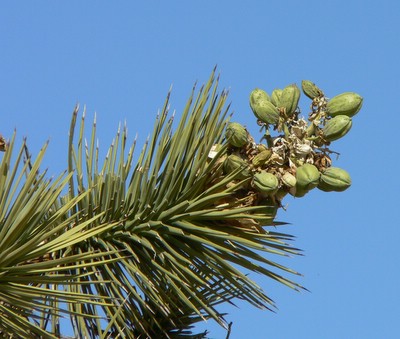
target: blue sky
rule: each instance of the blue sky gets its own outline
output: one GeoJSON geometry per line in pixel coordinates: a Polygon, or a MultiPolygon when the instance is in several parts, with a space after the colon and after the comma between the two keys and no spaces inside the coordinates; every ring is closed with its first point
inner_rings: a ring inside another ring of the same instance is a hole
{"type": "MultiPolygon", "coordinates": [[[[106,150],[120,122],[126,120],[132,140],[137,132],[141,143],[151,131],[155,117],[173,83],[171,106],[179,115],[195,81],[205,82],[216,63],[221,77],[221,88],[229,88],[234,120],[245,124],[254,134],[258,131],[248,104],[249,92],[257,86],[268,91],[307,79],[314,81],[331,97],[344,91],[356,91],[364,97],[364,108],[354,119],[353,128],[347,136],[334,144],[334,149],[342,154],[335,164],[349,171],[353,180],[352,188],[343,193],[325,193],[315,190],[302,199],[287,198],[288,210],[279,213],[279,220],[292,223],[283,230],[296,236],[295,246],[304,249],[304,256],[281,261],[305,275],[296,280],[311,291],[298,293],[258,276],[253,276],[277,303],[279,311],[275,314],[240,304],[240,309],[228,308],[228,320],[233,322],[231,339],[248,338],[398,338],[400,310],[400,280],[398,242],[400,234],[399,215],[399,106],[400,2],[394,0],[374,2],[356,1],[216,1],[117,1],[2,1],[0,5],[0,133],[9,138],[15,129],[20,140],[26,136],[34,155],[48,138],[51,142],[45,160],[51,174],[57,175],[66,168],[66,152],[70,116],[76,103],[86,105],[88,120],[97,112],[100,146],[106,150]]],[[[198,328],[209,328],[211,338],[225,338],[226,333],[211,322],[198,328]]]]}

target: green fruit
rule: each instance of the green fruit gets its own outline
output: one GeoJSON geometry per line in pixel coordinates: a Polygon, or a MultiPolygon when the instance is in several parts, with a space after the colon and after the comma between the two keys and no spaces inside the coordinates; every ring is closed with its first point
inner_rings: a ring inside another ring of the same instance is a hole
{"type": "Polygon", "coordinates": [[[343,115],[338,115],[327,121],[326,125],[322,128],[322,133],[324,140],[329,142],[332,141],[337,140],[341,138],[349,132],[352,126],[352,120],[349,116],[343,115]]]}
{"type": "Polygon", "coordinates": [[[270,97],[269,97],[268,93],[261,89],[257,88],[253,90],[250,95],[250,106],[251,106],[257,103],[257,102],[265,100],[270,101],[270,97]]]}
{"type": "Polygon", "coordinates": [[[276,106],[275,106],[269,101],[265,99],[260,100],[252,102],[250,99],[250,105],[254,114],[257,118],[259,120],[267,124],[271,124],[274,125],[278,123],[279,119],[279,112],[276,106]]]}
{"type": "Polygon", "coordinates": [[[269,173],[265,171],[261,171],[261,172],[255,174],[253,178],[253,184],[256,189],[260,192],[266,194],[273,194],[277,190],[279,186],[279,182],[276,176],[271,173],[269,173]]]}
{"type": "Polygon", "coordinates": [[[271,95],[271,97],[270,99],[273,104],[278,107],[280,106],[280,100],[282,92],[282,89],[274,89],[271,95]]]}
{"type": "Polygon", "coordinates": [[[300,91],[297,85],[293,84],[284,88],[282,91],[279,102],[279,107],[285,108],[285,112],[287,117],[291,117],[296,110],[297,109],[300,97],[300,91]]]}
{"type": "Polygon", "coordinates": [[[248,137],[246,129],[240,124],[238,123],[232,122],[228,124],[225,132],[225,136],[230,145],[234,146],[235,147],[241,147],[247,144],[248,142],[248,137]]]}
{"type": "Polygon", "coordinates": [[[286,186],[290,188],[293,187],[295,187],[297,181],[295,176],[288,172],[286,172],[282,177],[282,183],[286,186]]]}
{"type": "Polygon", "coordinates": [[[290,189],[289,192],[289,193],[295,197],[303,197],[310,191],[309,189],[305,189],[298,186],[295,187],[290,189]]]}
{"type": "Polygon", "coordinates": [[[287,188],[279,188],[275,194],[274,193],[274,197],[279,201],[282,201],[289,192],[287,188]]]}
{"type": "Polygon", "coordinates": [[[252,164],[256,167],[262,166],[268,161],[272,154],[272,150],[268,149],[266,149],[256,155],[252,160],[252,164]]]}
{"type": "MultiPolygon", "coordinates": [[[[274,219],[277,214],[279,207],[272,201],[268,198],[263,198],[265,199],[260,199],[260,201],[259,206],[263,206],[263,208],[259,210],[260,214],[258,214],[254,215],[254,219],[262,225],[265,226],[270,225],[274,225],[274,219]]],[[[253,214],[252,217],[253,219],[253,214]]]]}
{"type": "Polygon", "coordinates": [[[321,175],[320,180],[318,188],[324,191],[328,192],[332,191],[341,192],[345,190],[351,186],[351,178],[348,172],[340,168],[334,167],[328,167],[321,175]]]}
{"type": "Polygon", "coordinates": [[[298,189],[299,191],[304,190],[310,190],[314,188],[318,185],[320,177],[320,173],[317,168],[317,167],[311,164],[305,164],[297,168],[296,175],[296,190],[298,189]]]}
{"type": "Polygon", "coordinates": [[[308,80],[303,80],[302,83],[302,89],[305,95],[311,99],[313,99],[317,97],[321,97],[324,95],[322,91],[312,82],[308,80]]]}
{"type": "Polygon", "coordinates": [[[350,92],[346,92],[332,98],[327,105],[327,111],[328,115],[333,117],[339,115],[345,115],[351,117],[355,115],[362,107],[363,98],[356,93],[350,92]]]}
{"type": "Polygon", "coordinates": [[[234,172],[241,168],[242,170],[238,176],[237,178],[240,180],[247,178],[251,176],[251,173],[248,164],[245,160],[238,156],[234,154],[231,154],[225,159],[223,165],[224,171],[227,175],[234,172]]]}
{"type": "Polygon", "coordinates": [[[263,151],[270,149],[266,146],[268,145],[262,144],[258,144],[257,147],[257,151],[260,153],[263,151]]]}

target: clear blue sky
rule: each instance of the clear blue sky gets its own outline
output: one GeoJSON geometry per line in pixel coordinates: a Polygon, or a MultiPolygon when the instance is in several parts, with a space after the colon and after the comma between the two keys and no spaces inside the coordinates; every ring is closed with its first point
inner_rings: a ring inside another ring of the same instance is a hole
{"type": "MultiPolygon", "coordinates": [[[[312,192],[303,199],[287,198],[288,210],[279,214],[279,220],[292,223],[283,230],[297,236],[294,245],[303,249],[306,256],[288,259],[283,262],[305,275],[296,280],[312,291],[298,293],[260,277],[254,277],[277,303],[280,310],[275,314],[240,304],[240,309],[228,308],[228,320],[234,322],[230,339],[251,338],[298,339],[329,338],[398,338],[400,314],[399,226],[399,165],[400,81],[399,66],[400,44],[400,1],[380,1],[225,1],[1,1],[0,9],[0,132],[8,138],[16,127],[19,140],[26,136],[34,154],[48,138],[51,142],[45,161],[51,174],[58,175],[66,166],[67,138],[71,113],[76,103],[86,106],[89,120],[97,112],[100,142],[104,151],[109,144],[120,121],[126,120],[132,140],[137,132],[141,142],[150,134],[157,110],[161,107],[169,87],[173,83],[172,106],[179,115],[195,80],[205,82],[216,63],[221,76],[221,87],[229,87],[234,119],[257,131],[248,103],[248,95],[253,88],[260,87],[269,90],[306,79],[314,81],[331,97],[344,91],[356,91],[364,97],[364,108],[355,118],[351,132],[333,147],[342,154],[335,164],[349,171],[353,179],[353,186],[344,193],[312,192]]],[[[201,328],[209,328],[211,338],[225,338],[225,332],[211,322],[201,328]]]]}

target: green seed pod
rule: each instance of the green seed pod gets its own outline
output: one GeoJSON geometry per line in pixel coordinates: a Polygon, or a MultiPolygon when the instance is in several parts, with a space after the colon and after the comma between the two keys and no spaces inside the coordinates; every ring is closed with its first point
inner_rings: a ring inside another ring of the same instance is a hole
{"type": "Polygon", "coordinates": [[[260,192],[266,194],[273,194],[278,189],[279,185],[279,183],[277,177],[271,173],[269,173],[265,171],[261,171],[261,172],[255,174],[253,178],[253,186],[260,192]]]}
{"type": "Polygon", "coordinates": [[[230,154],[224,161],[223,166],[225,174],[229,174],[233,172],[239,170],[237,169],[242,168],[242,170],[239,175],[238,178],[240,180],[247,178],[251,176],[251,173],[248,164],[245,160],[238,156],[234,154],[230,154]]]}
{"type": "Polygon", "coordinates": [[[252,160],[252,164],[256,167],[262,166],[268,161],[272,154],[272,150],[268,149],[265,150],[257,154],[252,160]]]}
{"type": "Polygon", "coordinates": [[[269,97],[268,93],[261,89],[257,88],[253,90],[250,95],[250,106],[251,106],[258,103],[260,101],[265,101],[263,100],[270,101],[270,97],[269,97]]]}
{"type": "Polygon", "coordinates": [[[302,83],[302,89],[305,95],[311,99],[313,99],[317,97],[321,97],[324,95],[321,89],[320,89],[312,82],[308,80],[303,80],[302,83]]]}
{"type": "Polygon", "coordinates": [[[275,203],[270,201],[272,200],[268,198],[265,198],[260,200],[260,204],[258,205],[266,206],[261,210],[259,210],[260,214],[256,215],[254,215],[254,220],[258,221],[261,225],[265,226],[270,225],[274,225],[274,218],[275,218],[279,208],[275,203]],[[265,216],[260,216],[262,214],[265,216]]]}
{"type": "Polygon", "coordinates": [[[268,145],[262,144],[258,144],[257,147],[257,151],[260,153],[263,151],[270,149],[266,146],[268,145]]]}
{"type": "Polygon", "coordinates": [[[323,191],[330,192],[330,191],[341,192],[345,190],[351,186],[351,178],[348,172],[340,168],[334,167],[329,167],[321,174],[320,181],[318,187],[320,189],[323,191]]]}
{"type": "Polygon", "coordinates": [[[274,89],[271,95],[271,97],[270,99],[273,104],[278,107],[280,106],[280,100],[282,92],[282,89],[274,89]]]}
{"type": "Polygon", "coordinates": [[[326,125],[322,128],[322,133],[324,140],[329,142],[332,141],[337,140],[341,138],[349,132],[352,126],[352,119],[349,117],[345,115],[338,115],[327,121],[326,125]]]}
{"type": "Polygon", "coordinates": [[[286,188],[279,188],[275,194],[274,193],[274,197],[279,201],[282,201],[289,192],[288,191],[286,188]]]}
{"type": "Polygon", "coordinates": [[[317,168],[316,166],[307,163],[297,168],[296,175],[296,190],[310,190],[314,188],[318,185],[320,177],[320,173],[317,168]]]}
{"type": "Polygon", "coordinates": [[[296,84],[292,84],[290,85],[285,87],[282,91],[279,102],[279,107],[281,107],[285,109],[286,115],[287,117],[291,117],[295,111],[297,109],[300,97],[300,91],[296,84]]]}
{"type": "Polygon", "coordinates": [[[277,108],[270,101],[264,100],[262,100],[250,105],[252,106],[251,107],[255,116],[256,116],[258,120],[260,120],[265,123],[274,125],[278,123],[279,119],[279,112],[277,108]]]}
{"type": "Polygon", "coordinates": [[[292,187],[289,191],[290,194],[295,197],[303,197],[310,191],[309,189],[305,189],[298,186],[292,187]]]}
{"type": "Polygon", "coordinates": [[[286,186],[290,188],[295,187],[297,181],[295,176],[288,172],[286,172],[282,177],[282,183],[286,186]]]}
{"type": "Polygon", "coordinates": [[[225,136],[230,145],[234,146],[235,147],[241,147],[247,144],[248,142],[248,137],[246,129],[240,124],[238,123],[232,122],[228,124],[225,132],[225,136]]]}
{"type": "Polygon", "coordinates": [[[363,98],[356,93],[350,92],[345,92],[334,97],[328,102],[327,107],[327,114],[333,117],[339,115],[345,115],[351,117],[355,115],[362,107],[363,98]]]}

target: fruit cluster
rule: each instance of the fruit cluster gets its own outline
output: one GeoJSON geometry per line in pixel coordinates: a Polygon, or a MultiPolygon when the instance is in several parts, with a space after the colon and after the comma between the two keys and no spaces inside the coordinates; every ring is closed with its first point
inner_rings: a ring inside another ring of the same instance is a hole
{"type": "Polygon", "coordinates": [[[274,89],[271,95],[261,89],[254,89],[250,95],[250,106],[263,133],[261,143],[257,143],[244,126],[235,122],[231,122],[226,126],[225,137],[229,146],[223,158],[223,170],[225,175],[235,171],[240,171],[237,180],[245,181],[242,189],[256,193],[259,198],[281,208],[281,199],[288,193],[296,197],[301,197],[316,187],[323,191],[345,191],[351,184],[351,178],[347,171],[337,167],[332,166],[331,154],[338,154],[329,148],[330,144],[346,135],[352,127],[352,117],[361,109],[363,98],[358,94],[351,92],[346,92],[329,99],[324,95],[323,91],[310,81],[304,80],[301,87],[304,94],[312,100],[307,120],[300,116],[299,103],[301,91],[294,83],[282,89],[274,89]]]}

